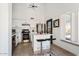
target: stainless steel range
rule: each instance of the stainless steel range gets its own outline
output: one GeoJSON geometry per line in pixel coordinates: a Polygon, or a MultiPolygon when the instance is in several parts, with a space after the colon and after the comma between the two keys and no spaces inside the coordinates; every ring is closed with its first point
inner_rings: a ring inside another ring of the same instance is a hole
{"type": "Polygon", "coordinates": [[[22,32],[22,40],[29,40],[30,41],[29,33],[30,33],[29,29],[23,29],[22,32]]]}

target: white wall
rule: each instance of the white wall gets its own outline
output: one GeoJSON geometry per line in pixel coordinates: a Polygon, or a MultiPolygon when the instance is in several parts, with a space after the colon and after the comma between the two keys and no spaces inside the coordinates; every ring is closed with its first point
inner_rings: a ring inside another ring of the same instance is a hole
{"type": "Polygon", "coordinates": [[[11,22],[11,16],[10,18],[11,14],[11,4],[3,3],[1,4],[0,5],[0,56],[5,55],[3,56],[10,55],[11,55],[11,26],[10,28],[11,22]]]}
{"type": "MultiPolygon", "coordinates": [[[[65,18],[64,14],[67,12],[72,12],[73,9],[77,10],[75,9],[79,7],[79,4],[48,4],[46,5],[47,7],[47,18],[53,18],[53,20],[57,19],[58,17],[60,20],[60,27],[59,28],[55,28],[53,29],[54,35],[54,37],[57,39],[54,41],[54,45],[55,44],[73,53],[76,55],[79,55],[79,46],[76,46],[65,42],[61,41],[61,39],[65,39],[65,30],[64,32],[65,28],[64,30],[65,25],[64,18],[65,18]],[[61,18],[61,16],[62,16],[62,17],[61,18]],[[62,26],[62,27],[61,28],[61,26],[62,26]],[[63,33],[64,33],[64,34],[63,35],[63,33]]],[[[73,38],[72,36],[73,40],[76,39],[78,39],[78,25],[77,21],[78,21],[77,17],[77,13],[75,11],[76,15],[76,16],[75,20],[74,17],[72,22],[73,24],[72,28],[73,26],[73,36],[72,34],[73,38]]]]}

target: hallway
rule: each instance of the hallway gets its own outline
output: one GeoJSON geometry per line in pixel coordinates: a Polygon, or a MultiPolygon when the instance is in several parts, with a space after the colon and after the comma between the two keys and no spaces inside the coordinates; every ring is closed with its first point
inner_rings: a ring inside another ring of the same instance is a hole
{"type": "MultiPolygon", "coordinates": [[[[13,56],[34,56],[33,53],[33,52],[32,48],[31,43],[20,43],[16,48],[13,54],[13,56]]],[[[56,56],[74,56],[74,55],[60,48],[55,45],[53,47],[53,52],[54,52],[56,56]]]]}

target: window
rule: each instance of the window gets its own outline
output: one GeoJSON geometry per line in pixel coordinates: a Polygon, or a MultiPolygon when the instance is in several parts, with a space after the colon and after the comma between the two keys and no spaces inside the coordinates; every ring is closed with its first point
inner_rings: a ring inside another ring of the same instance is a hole
{"type": "Polygon", "coordinates": [[[63,41],[71,43],[79,46],[79,36],[78,38],[79,34],[79,30],[78,32],[79,28],[78,30],[79,26],[79,15],[78,17],[79,13],[78,14],[79,11],[78,10],[74,10],[72,11],[62,15],[61,20],[61,33],[62,37],[61,35],[62,41],[63,41]],[[65,38],[64,39],[64,37],[65,37],[65,38]]]}
{"type": "Polygon", "coordinates": [[[65,26],[65,36],[66,40],[71,40],[71,15],[66,15],[65,26]]]}

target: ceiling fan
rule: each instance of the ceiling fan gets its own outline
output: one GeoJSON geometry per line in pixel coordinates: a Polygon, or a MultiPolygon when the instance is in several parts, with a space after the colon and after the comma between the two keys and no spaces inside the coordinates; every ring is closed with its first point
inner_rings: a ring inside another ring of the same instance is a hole
{"type": "Polygon", "coordinates": [[[38,6],[36,4],[32,3],[30,5],[29,3],[29,8],[37,8],[38,6]]]}

